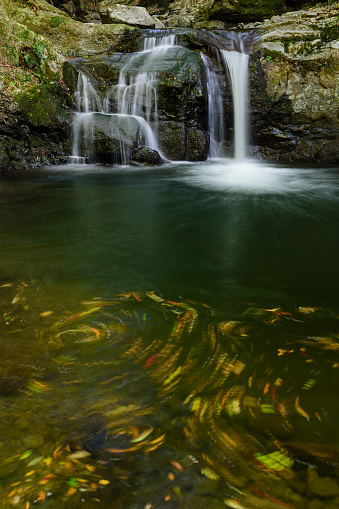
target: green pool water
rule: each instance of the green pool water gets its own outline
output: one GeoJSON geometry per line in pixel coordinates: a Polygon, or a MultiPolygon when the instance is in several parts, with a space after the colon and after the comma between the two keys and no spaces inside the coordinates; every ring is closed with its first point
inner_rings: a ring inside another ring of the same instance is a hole
{"type": "Polygon", "coordinates": [[[284,507],[306,509],[335,508],[339,505],[337,407],[339,352],[338,267],[339,180],[337,168],[296,167],[215,161],[206,163],[169,165],[161,168],[70,166],[38,169],[26,174],[2,174],[0,180],[1,246],[0,288],[1,324],[0,391],[0,507],[103,508],[131,509],[176,508],[218,509],[223,507],[272,509],[284,507]]]}

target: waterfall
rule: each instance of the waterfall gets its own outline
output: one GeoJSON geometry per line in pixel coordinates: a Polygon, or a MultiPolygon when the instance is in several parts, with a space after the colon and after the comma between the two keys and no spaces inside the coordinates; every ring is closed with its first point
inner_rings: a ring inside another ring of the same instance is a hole
{"type": "MultiPolygon", "coordinates": [[[[76,113],[74,119],[72,153],[70,160],[76,163],[99,160],[105,162],[126,163],[134,157],[142,146],[147,147],[166,158],[160,151],[158,126],[171,122],[163,112],[166,98],[162,95],[159,103],[160,123],[158,112],[158,94],[164,93],[158,85],[167,73],[176,80],[182,51],[190,51],[178,44],[178,36],[174,34],[169,35],[144,37],[143,50],[132,54],[121,55],[118,60],[120,67],[118,82],[110,87],[105,94],[98,92],[93,78],[85,71],[78,71],[78,81],[75,96],[76,113]],[[175,70],[172,61],[177,66],[175,70]]],[[[236,160],[246,159],[247,146],[248,106],[248,56],[243,50],[242,40],[237,34],[226,32],[216,36],[209,34],[210,48],[213,52],[214,61],[201,52],[200,61],[195,68],[196,75],[201,72],[202,63],[207,95],[207,121],[210,144],[207,158],[212,159],[224,156],[223,151],[225,134],[224,117],[224,97],[219,85],[221,69],[225,67],[229,76],[233,99],[234,119],[234,156],[236,160]]],[[[189,129],[182,119],[183,130],[182,139],[192,137],[185,143],[191,143],[192,150],[200,134],[195,134],[191,124],[189,129]]],[[[204,113],[202,113],[202,120],[197,132],[206,130],[204,113]]],[[[180,83],[185,83],[186,77],[181,70],[180,83]]],[[[191,69],[187,64],[188,81],[191,69]]],[[[168,99],[173,101],[174,94],[168,99]]],[[[164,150],[170,151],[168,147],[164,150]]]]}
{"type": "Polygon", "coordinates": [[[161,37],[148,37],[144,39],[144,50],[131,56],[120,72],[118,83],[110,88],[101,102],[100,98],[89,78],[83,73],[79,71],[77,89],[75,95],[76,111],[73,129],[73,138],[71,162],[77,164],[81,164],[88,160],[95,158],[95,133],[98,128],[103,129],[106,136],[111,136],[119,141],[120,154],[118,162],[125,163],[130,159],[133,142],[127,131],[129,122],[137,137],[135,125],[137,123],[144,145],[156,151],[165,159],[158,146],[157,137],[158,114],[157,109],[157,74],[153,70],[155,61],[176,44],[176,36],[173,34],[161,37]]]}
{"type": "Polygon", "coordinates": [[[210,59],[201,53],[201,55],[204,65],[208,98],[208,130],[210,138],[209,158],[221,157],[221,147],[224,140],[224,117],[223,100],[220,88],[218,82],[215,70],[210,59]]]}
{"type": "Polygon", "coordinates": [[[248,64],[249,56],[243,52],[235,51],[229,51],[221,49],[220,52],[230,75],[233,100],[234,116],[234,156],[236,160],[241,160],[245,159],[247,154],[248,132],[248,115],[247,111],[248,107],[248,64]]]}

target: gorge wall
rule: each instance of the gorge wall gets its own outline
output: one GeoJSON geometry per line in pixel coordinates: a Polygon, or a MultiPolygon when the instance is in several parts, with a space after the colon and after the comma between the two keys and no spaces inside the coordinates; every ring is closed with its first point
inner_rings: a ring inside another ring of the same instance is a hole
{"type": "MultiPolygon", "coordinates": [[[[251,53],[249,62],[251,137],[250,156],[273,160],[300,161],[339,164],[339,6],[319,6],[305,10],[281,13],[287,5],[282,5],[274,12],[281,12],[262,22],[262,13],[241,17],[248,24],[232,25],[240,19],[219,8],[218,14],[211,7],[207,21],[205,13],[198,9],[191,16],[191,4],[158,7],[160,14],[148,7],[143,21],[139,16],[118,22],[117,18],[104,23],[97,13],[106,9],[94,2],[90,11],[73,1],[73,12],[68,12],[64,5],[43,1],[0,0],[0,170],[27,169],[32,166],[64,162],[69,154],[77,71],[81,67],[87,69],[101,90],[117,82],[119,69],[118,60],[138,49],[143,38],[145,24],[161,27],[178,25],[171,17],[178,16],[193,28],[183,31],[182,39],[188,55],[177,55],[178,60],[164,71],[160,89],[159,117],[164,147],[173,145],[173,153],[168,154],[174,159],[200,160],[207,156],[208,148],[207,129],[208,120],[206,86],[200,53],[206,55],[213,61],[217,60],[213,46],[218,47],[218,33],[213,27],[221,30],[234,28],[245,35],[251,53]],[[106,61],[115,55],[119,55],[116,66],[108,66],[106,61]]],[[[229,84],[224,78],[225,73],[218,72],[218,79],[224,99],[226,152],[232,154],[233,107],[229,84]]]]}

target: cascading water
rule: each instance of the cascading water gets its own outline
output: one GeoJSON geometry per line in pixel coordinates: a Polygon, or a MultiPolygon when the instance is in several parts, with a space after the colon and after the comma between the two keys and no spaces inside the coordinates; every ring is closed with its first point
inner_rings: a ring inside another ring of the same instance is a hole
{"type": "Polygon", "coordinates": [[[75,164],[81,164],[85,162],[86,156],[91,149],[91,145],[87,147],[87,153],[82,156],[79,154],[80,150],[80,136],[83,136],[88,139],[91,139],[90,133],[91,129],[91,122],[92,112],[96,111],[98,112],[102,111],[101,101],[98,94],[87,77],[82,73],[78,73],[78,80],[77,89],[75,94],[76,112],[73,129],[73,135],[72,154],[70,158],[71,162],[75,164]]]}
{"type": "MultiPolygon", "coordinates": [[[[163,73],[168,71],[173,76],[173,62],[178,60],[178,51],[190,51],[177,44],[177,36],[172,34],[158,37],[145,37],[142,51],[120,57],[124,63],[120,69],[118,83],[111,86],[102,100],[86,71],[79,71],[77,91],[75,95],[76,111],[74,122],[73,143],[71,162],[82,163],[86,160],[104,159],[100,156],[100,149],[105,145],[106,154],[109,153],[110,139],[115,159],[107,162],[127,163],[132,157],[136,146],[145,146],[159,153],[166,160],[159,147],[158,85],[159,81],[159,61],[163,73]]],[[[223,40],[219,34],[218,45],[213,47],[213,56],[217,63],[217,67],[210,58],[200,52],[200,67],[202,62],[203,71],[207,92],[207,117],[209,141],[208,159],[222,158],[225,138],[224,113],[224,98],[219,85],[220,62],[222,58],[230,77],[234,108],[234,156],[237,161],[245,159],[247,150],[248,64],[248,56],[243,51],[242,43],[240,37],[235,43],[226,32],[223,40]],[[227,49],[221,49],[224,41],[227,49]],[[236,51],[235,47],[240,47],[240,51],[236,51]]],[[[182,136],[189,136],[188,131],[182,136]]],[[[192,69],[188,69],[188,76],[192,69]]]]}
{"type": "MultiPolygon", "coordinates": [[[[234,156],[237,161],[245,159],[247,154],[248,136],[248,64],[249,56],[242,51],[229,51],[221,49],[220,52],[230,75],[233,100],[234,116],[234,156]]],[[[242,46],[239,47],[243,50],[242,46]]]]}
{"type": "Polygon", "coordinates": [[[113,138],[118,136],[120,147],[120,163],[126,163],[131,157],[131,140],[126,132],[129,122],[136,135],[135,123],[137,123],[144,145],[161,154],[155,134],[157,130],[158,119],[157,110],[157,92],[156,87],[157,79],[156,72],[152,71],[152,63],[171,48],[175,46],[175,35],[160,37],[151,37],[145,38],[143,51],[132,56],[120,71],[118,84],[111,87],[106,94],[102,104],[98,94],[88,78],[83,73],[79,73],[77,90],[75,96],[76,108],[77,112],[74,120],[73,145],[71,160],[74,163],[81,163],[93,156],[94,144],[94,133],[98,126],[99,114],[103,123],[103,116],[109,117],[104,122],[107,135],[113,138]],[[134,74],[132,70],[138,66],[138,71],[134,74]]]}
{"type": "Polygon", "coordinates": [[[211,60],[201,53],[201,56],[203,60],[206,78],[206,82],[208,97],[208,130],[210,137],[209,158],[213,159],[221,156],[221,149],[224,138],[224,115],[223,100],[220,88],[218,82],[215,70],[211,61],[211,60]]]}

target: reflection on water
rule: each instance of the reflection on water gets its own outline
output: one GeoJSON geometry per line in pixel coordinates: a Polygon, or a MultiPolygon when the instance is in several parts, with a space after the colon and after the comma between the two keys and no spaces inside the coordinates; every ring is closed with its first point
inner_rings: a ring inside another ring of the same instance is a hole
{"type": "Polygon", "coordinates": [[[335,170],[257,165],[251,162],[237,169],[231,164],[214,161],[202,164],[185,164],[155,169],[79,167],[52,168],[25,175],[7,175],[1,179],[2,253],[0,296],[2,357],[0,363],[1,450],[0,477],[1,507],[96,507],[124,509],[194,507],[198,509],[239,508],[335,508],[338,501],[338,411],[336,401],[339,339],[338,304],[338,187],[335,170]]]}

